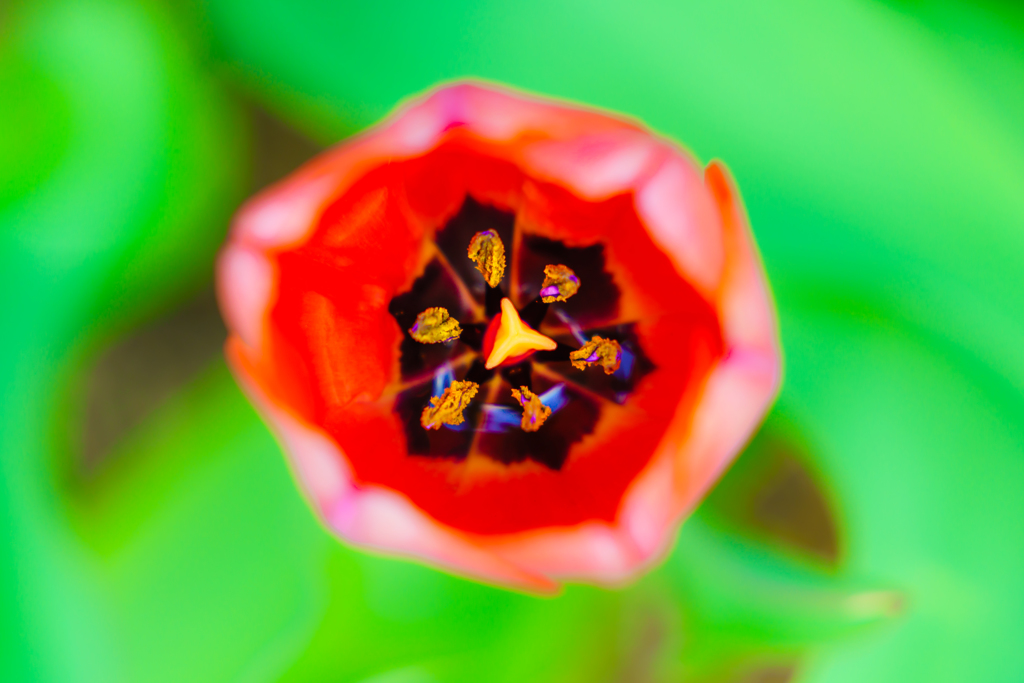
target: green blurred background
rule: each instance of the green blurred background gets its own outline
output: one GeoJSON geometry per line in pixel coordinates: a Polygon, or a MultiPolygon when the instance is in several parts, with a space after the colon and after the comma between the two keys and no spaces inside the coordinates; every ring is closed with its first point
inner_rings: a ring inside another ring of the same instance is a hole
{"type": "Polygon", "coordinates": [[[1024,8],[991,0],[713,2],[536,0],[344,3],[285,0],[188,1],[54,0],[0,5],[0,681],[363,681],[367,683],[682,681],[715,682],[1022,681],[1024,673],[1024,8]],[[421,566],[350,551],[320,528],[298,494],[276,444],[232,381],[219,354],[224,333],[211,292],[213,258],[239,202],[325,147],[381,118],[402,98],[459,76],[476,76],[625,112],[687,145],[703,160],[722,158],[736,174],[774,287],[786,356],[785,389],[759,435],[682,531],[666,564],[620,592],[572,585],[557,599],[540,599],[464,581],[421,566]]]}

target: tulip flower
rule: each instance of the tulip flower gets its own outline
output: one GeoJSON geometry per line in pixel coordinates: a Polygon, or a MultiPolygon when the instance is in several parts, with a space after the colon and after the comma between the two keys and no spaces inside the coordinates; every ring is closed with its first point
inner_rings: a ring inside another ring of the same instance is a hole
{"type": "Polygon", "coordinates": [[[620,117],[478,84],[455,84],[409,103],[381,124],[327,152],[252,200],[240,211],[218,264],[218,294],[230,333],[225,352],[237,379],[276,433],[299,482],[324,525],[350,544],[424,561],[479,580],[540,592],[555,590],[564,579],[617,585],[655,563],[671,547],[677,527],[749,439],[777,392],[780,370],[775,314],[761,265],[735,185],[721,163],[701,167],[681,148],[620,117]]]}

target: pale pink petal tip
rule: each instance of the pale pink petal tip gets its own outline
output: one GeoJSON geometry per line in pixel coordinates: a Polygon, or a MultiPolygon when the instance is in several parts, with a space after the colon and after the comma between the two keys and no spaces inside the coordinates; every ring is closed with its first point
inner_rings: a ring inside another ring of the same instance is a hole
{"type": "Polygon", "coordinates": [[[680,273],[696,286],[701,293],[711,298],[719,286],[725,259],[720,217],[693,162],[677,152],[668,158],[637,194],[636,203],[637,209],[653,239],[673,258],[680,273]]]}
{"type": "Polygon", "coordinates": [[[251,350],[261,349],[264,327],[274,289],[274,269],[269,260],[261,253],[237,244],[230,244],[219,256],[217,266],[217,294],[226,325],[251,350]]]}

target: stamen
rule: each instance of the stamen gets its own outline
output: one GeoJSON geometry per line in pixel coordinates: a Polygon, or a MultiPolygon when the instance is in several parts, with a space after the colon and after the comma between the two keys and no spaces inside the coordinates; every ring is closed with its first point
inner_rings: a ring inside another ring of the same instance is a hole
{"type": "MultiPolygon", "coordinates": [[[[482,419],[477,430],[486,433],[504,433],[516,428],[521,428],[521,414],[513,408],[503,405],[484,404],[482,408],[482,419]]],[[[565,383],[554,386],[547,391],[539,395],[540,402],[550,410],[552,414],[556,413],[568,403],[568,397],[565,390],[565,383]]]]}
{"type": "Polygon", "coordinates": [[[429,406],[424,409],[421,416],[421,425],[426,429],[439,429],[442,424],[451,425],[461,425],[464,421],[463,411],[468,407],[473,397],[478,393],[479,387],[478,383],[467,381],[455,381],[445,389],[443,395],[431,397],[429,406]]]}
{"type": "Polygon", "coordinates": [[[485,280],[490,287],[497,287],[503,276],[506,264],[504,244],[495,230],[486,230],[475,234],[471,240],[468,249],[468,257],[476,263],[476,267],[483,275],[485,280]]]}
{"type": "Polygon", "coordinates": [[[433,307],[425,310],[418,315],[415,324],[408,330],[413,339],[421,343],[443,343],[459,338],[462,332],[459,322],[450,316],[446,308],[440,307],[433,307]]]}
{"type": "Polygon", "coordinates": [[[539,293],[544,303],[552,303],[556,301],[565,301],[579,291],[580,283],[579,279],[571,269],[564,265],[558,265],[547,265],[544,269],[545,278],[539,293]]]}
{"type": "Polygon", "coordinates": [[[551,414],[553,410],[542,403],[540,397],[532,392],[526,386],[521,386],[519,390],[512,389],[513,398],[517,400],[523,408],[521,427],[524,431],[531,432],[537,431],[551,414]]]}
{"type": "Polygon", "coordinates": [[[508,358],[524,354],[530,351],[541,350],[552,350],[557,348],[557,342],[535,331],[524,324],[511,301],[507,298],[503,298],[501,302],[502,313],[498,330],[495,336],[493,346],[485,365],[487,369],[495,368],[508,358]]]}
{"type": "Polygon", "coordinates": [[[569,354],[572,366],[580,370],[585,370],[589,365],[600,364],[606,374],[613,374],[620,366],[622,355],[621,345],[615,340],[595,336],[579,349],[569,354]]]}

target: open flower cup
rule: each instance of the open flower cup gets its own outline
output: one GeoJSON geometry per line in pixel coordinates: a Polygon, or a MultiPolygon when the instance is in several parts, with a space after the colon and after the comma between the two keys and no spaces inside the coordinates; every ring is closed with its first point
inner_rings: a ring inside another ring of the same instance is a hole
{"type": "Polygon", "coordinates": [[[562,579],[617,585],[666,554],[679,524],[747,441],[775,395],[781,374],[776,323],[768,288],[736,188],[721,163],[702,170],[689,155],[634,123],[602,113],[477,84],[456,84],[406,105],[384,123],[318,157],[241,209],[218,265],[218,293],[230,333],[225,352],[238,380],[280,437],[295,474],[326,526],[351,544],[422,560],[479,580],[540,592],[554,592],[562,579]]]}

